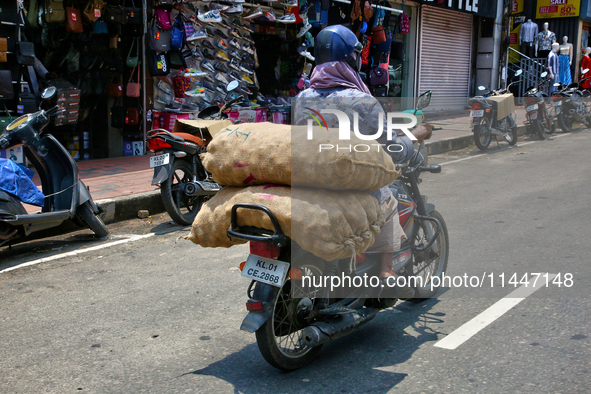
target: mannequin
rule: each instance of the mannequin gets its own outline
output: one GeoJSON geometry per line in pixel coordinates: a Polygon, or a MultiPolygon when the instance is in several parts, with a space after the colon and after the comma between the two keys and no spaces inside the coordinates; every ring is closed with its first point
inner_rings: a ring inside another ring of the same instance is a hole
{"type": "Polygon", "coordinates": [[[555,33],[549,31],[549,23],[545,22],[543,25],[543,30],[536,35],[535,44],[535,53],[536,57],[543,58],[548,56],[552,48],[552,44],[557,42],[556,39],[555,33]]]}
{"type": "MultiPolygon", "coordinates": [[[[591,51],[591,47],[587,47],[585,50],[585,54],[582,58],[581,63],[581,74],[580,79],[584,79],[586,77],[590,76],[591,70],[591,56],[590,58],[591,51]],[[586,69],[590,69],[590,70],[587,74],[583,75],[582,71],[586,69]]],[[[590,80],[583,82],[581,85],[582,89],[591,89],[591,80],[590,80]]]]}
{"type": "Polygon", "coordinates": [[[559,82],[563,84],[568,85],[572,83],[571,72],[570,68],[572,64],[573,54],[573,45],[570,43],[568,43],[568,37],[564,35],[563,40],[563,44],[559,48],[559,70],[560,78],[559,82]]]}
{"type": "Polygon", "coordinates": [[[557,87],[553,86],[555,82],[559,82],[560,75],[559,74],[559,65],[558,52],[561,46],[557,43],[553,43],[551,48],[553,48],[548,56],[548,71],[550,80],[549,93],[550,94],[557,90],[557,87]]]}
{"type": "Polygon", "coordinates": [[[538,24],[533,23],[531,19],[528,19],[527,22],[522,24],[519,35],[519,41],[521,53],[529,57],[534,57],[534,42],[538,34],[538,24]]]}

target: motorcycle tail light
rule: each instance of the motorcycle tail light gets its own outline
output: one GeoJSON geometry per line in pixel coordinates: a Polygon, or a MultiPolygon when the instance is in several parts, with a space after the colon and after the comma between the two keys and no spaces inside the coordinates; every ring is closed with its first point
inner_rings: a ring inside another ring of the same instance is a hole
{"type": "Polygon", "coordinates": [[[481,108],[481,104],[479,102],[475,102],[473,103],[472,104],[472,109],[479,109],[481,108]]]}
{"type": "Polygon", "coordinates": [[[258,301],[248,301],[246,304],[246,308],[248,311],[257,310],[262,310],[263,308],[262,302],[258,301]]]}
{"type": "Polygon", "coordinates": [[[279,256],[280,250],[279,248],[272,245],[271,243],[250,241],[250,253],[263,257],[272,258],[270,259],[275,259],[279,256]]]}
{"type": "Polygon", "coordinates": [[[146,142],[148,150],[152,152],[157,152],[162,150],[165,148],[171,148],[171,145],[159,138],[151,138],[153,139],[148,139],[146,142]]]}
{"type": "Polygon", "coordinates": [[[490,109],[486,109],[485,111],[486,113],[490,113],[492,111],[490,109]]]}
{"type": "Polygon", "coordinates": [[[552,101],[557,102],[561,100],[563,98],[559,95],[552,95],[552,101]]]}
{"type": "Polygon", "coordinates": [[[289,272],[289,277],[294,280],[302,280],[302,276],[303,274],[301,270],[295,268],[291,268],[289,272]]]}
{"type": "Polygon", "coordinates": [[[537,102],[535,101],[537,101],[535,97],[527,97],[525,100],[525,102],[528,104],[532,104],[537,102]]]}

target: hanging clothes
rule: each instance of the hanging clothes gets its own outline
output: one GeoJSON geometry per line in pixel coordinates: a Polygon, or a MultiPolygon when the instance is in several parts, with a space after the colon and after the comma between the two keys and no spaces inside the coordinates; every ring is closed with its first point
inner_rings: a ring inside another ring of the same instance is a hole
{"type": "MultiPolygon", "coordinates": [[[[587,69],[591,69],[591,59],[588,55],[584,55],[582,58],[581,65],[581,69],[583,70],[587,69]]],[[[586,80],[588,81],[583,82],[581,86],[583,90],[584,89],[591,89],[591,80],[586,80]]],[[[581,76],[581,79],[583,79],[587,76],[588,76],[591,71],[588,72],[588,73],[583,76],[581,76]]]]}

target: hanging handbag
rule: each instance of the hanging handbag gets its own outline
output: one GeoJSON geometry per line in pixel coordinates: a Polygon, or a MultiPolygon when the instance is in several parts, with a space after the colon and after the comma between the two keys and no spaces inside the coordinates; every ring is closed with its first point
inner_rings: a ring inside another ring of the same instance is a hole
{"type": "Polygon", "coordinates": [[[82,22],[80,10],[79,8],[74,6],[74,2],[70,1],[68,6],[65,7],[66,13],[66,31],[73,33],[84,33],[82,22]]]}
{"type": "Polygon", "coordinates": [[[135,56],[132,56],[132,53],[134,46],[139,39],[140,38],[134,38],[132,41],[128,55],[126,59],[126,65],[131,68],[135,68],[138,64],[139,58],[139,41],[136,46],[135,56]]]}
{"type": "Polygon", "coordinates": [[[0,38],[0,62],[5,63],[9,60],[7,58],[8,46],[8,42],[7,38],[0,38]]]}
{"type": "Polygon", "coordinates": [[[138,81],[139,79],[139,70],[136,66],[132,71],[126,87],[126,96],[129,97],[139,97],[140,95],[141,88],[141,84],[136,82],[132,82],[136,69],[137,69],[138,73],[138,81]]]}
{"type": "Polygon", "coordinates": [[[168,54],[165,52],[157,52],[149,49],[148,54],[148,58],[149,72],[151,76],[167,76],[170,72],[170,60],[168,54]]]}
{"type": "Polygon", "coordinates": [[[112,76],[110,82],[107,86],[107,95],[110,97],[123,97],[123,86],[122,84],[112,83],[113,79],[116,76],[112,76]]]}
{"type": "Polygon", "coordinates": [[[175,98],[185,98],[185,92],[189,90],[191,86],[191,78],[183,76],[183,71],[181,68],[176,75],[172,79],[174,91],[175,98]]]}
{"type": "Polygon", "coordinates": [[[132,6],[130,7],[124,7],[125,11],[126,19],[126,23],[129,24],[142,24],[142,15],[143,17],[142,8],[135,7],[135,3],[134,0],[131,1],[132,6]]]}
{"type": "Polygon", "coordinates": [[[378,67],[370,70],[369,73],[368,77],[369,81],[369,85],[373,86],[386,85],[387,85],[389,79],[387,70],[378,67]]]}
{"type": "Polygon", "coordinates": [[[152,23],[151,29],[150,44],[150,48],[158,52],[166,52],[170,50],[171,34],[171,30],[162,30],[158,24],[153,20],[152,23]]]}
{"type": "Polygon", "coordinates": [[[0,99],[4,100],[8,99],[12,99],[14,96],[14,89],[12,79],[12,74],[10,70],[0,70],[0,99]]]}
{"type": "Polygon", "coordinates": [[[193,22],[185,17],[182,13],[179,13],[182,19],[184,26],[185,35],[185,39],[192,36],[195,32],[193,22]]]}
{"type": "Polygon", "coordinates": [[[156,23],[159,25],[162,30],[171,30],[173,27],[171,10],[173,9],[169,4],[164,6],[159,6],[154,10],[156,23]]]}
{"type": "Polygon", "coordinates": [[[171,39],[170,48],[176,50],[180,50],[184,46],[185,38],[185,31],[184,24],[182,20],[182,14],[180,13],[176,20],[171,31],[171,39]]]}
{"type": "Polygon", "coordinates": [[[96,21],[101,18],[105,4],[104,0],[90,0],[85,8],[83,12],[83,18],[88,22],[92,23],[96,21]]]}
{"type": "Polygon", "coordinates": [[[108,34],[109,32],[107,23],[101,20],[98,20],[93,23],[93,30],[94,34],[108,34]]]}
{"type": "Polygon", "coordinates": [[[105,21],[110,22],[108,23],[125,24],[126,22],[126,17],[124,8],[120,5],[106,5],[104,12],[105,16],[104,17],[105,21]]]}
{"type": "Polygon", "coordinates": [[[382,25],[378,25],[378,26],[372,28],[372,43],[375,45],[382,43],[386,41],[386,37],[384,29],[382,25]]]}
{"type": "Polygon", "coordinates": [[[61,23],[66,21],[66,13],[64,8],[63,1],[46,0],[45,3],[44,13],[45,15],[45,21],[48,23],[61,23]]]}
{"type": "Polygon", "coordinates": [[[129,125],[135,125],[139,124],[139,113],[136,107],[128,107],[126,111],[125,123],[129,125]]]}
{"type": "Polygon", "coordinates": [[[38,26],[38,22],[39,6],[37,1],[35,0],[30,0],[29,3],[29,7],[27,11],[27,19],[29,26],[33,27],[37,27],[38,26]]]}
{"type": "Polygon", "coordinates": [[[21,65],[34,65],[35,61],[34,43],[30,42],[20,41],[17,44],[17,63],[21,65]]]}

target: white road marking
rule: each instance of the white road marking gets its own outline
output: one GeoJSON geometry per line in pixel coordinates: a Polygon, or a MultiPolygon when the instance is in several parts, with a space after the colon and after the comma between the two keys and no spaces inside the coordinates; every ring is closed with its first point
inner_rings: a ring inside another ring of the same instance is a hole
{"type": "MultiPolygon", "coordinates": [[[[528,286],[524,284],[506,296],[469,321],[464,324],[441,340],[433,345],[437,347],[451,350],[455,349],[487,326],[493,322],[533,293],[547,284],[546,280],[538,280],[535,286],[528,286]]],[[[556,276],[556,274],[548,274],[548,282],[551,282],[556,276]]]]}
{"type": "MultiPolygon", "coordinates": [[[[151,233],[143,235],[127,235],[128,238],[112,242],[110,242],[87,248],[55,255],[31,261],[1,270],[0,273],[5,273],[13,270],[59,259],[67,257],[75,256],[81,254],[98,250],[130,242],[136,241],[150,237],[155,235],[155,233],[151,233]]],[[[118,238],[121,236],[112,236],[112,238],[118,238]]]]}

